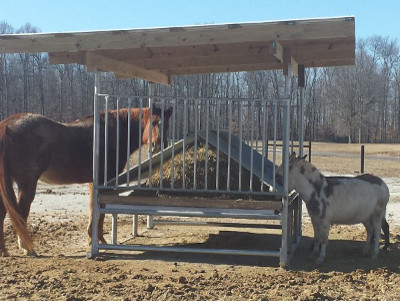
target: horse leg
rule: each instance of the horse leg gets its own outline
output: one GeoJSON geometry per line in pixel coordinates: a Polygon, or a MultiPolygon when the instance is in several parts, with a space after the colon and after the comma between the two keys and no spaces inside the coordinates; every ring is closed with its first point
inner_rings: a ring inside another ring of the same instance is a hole
{"type": "Polygon", "coordinates": [[[5,257],[9,256],[8,252],[5,246],[4,231],[4,221],[6,214],[6,210],[5,208],[2,200],[0,196],[0,257],[5,257]]]}
{"type": "Polygon", "coordinates": [[[325,222],[323,222],[320,224],[320,228],[319,232],[320,236],[319,237],[320,247],[320,251],[319,256],[316,261],[317,266],[318,265],[321,265],[325,257],[326,253],[326,249],[328,242],[329,232],[330,228],[330,224],[325,222]]]}
{"type": "MultiPolygon", "coordinates": [[[[30,208],[34,198],[35,197],[37,182],[33,181],[34,182],[26,183],[17,183],[19,192],[18,195],[18,206],[21,217],[24,219],[26,226],[27,224],[27,220],[30,212],[30,208]]],[[[21,240],[19,236],[18,239],[19,248],[22,249],[26,250],[26,255],[31,256],[37,256],[36,252],[32,249],[33,250],[28,250],[21,240]]]]}
{"type": "MultiPolygon", "coordinates": [[[[91,244],[92,238],[92,231],[93,211],[93,189],[92,191],[93,185],[94,184],[90,183],[89,186],[90,195],[89,200],[89,220],[87,228],[88,237],[89,245],[91,244]]],[[[100,214],[98,222],[98,240],[103,244],[107,244],[106,240],[104,238],[103,229],[105,214],[100,214]]]]}

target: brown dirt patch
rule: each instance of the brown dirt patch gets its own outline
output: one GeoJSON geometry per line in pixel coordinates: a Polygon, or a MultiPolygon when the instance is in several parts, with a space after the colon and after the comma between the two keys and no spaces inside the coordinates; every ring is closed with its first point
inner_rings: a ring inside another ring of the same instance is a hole
{"type": "MultiPolygon", "coordinates": [[[[139,252],[117,257],[113,256],[104,256],[94,260],[86,259],[87,246],[86,233],[86,211],[59,211],[52,208],[47,211],[43,210],[33,212],[30,217],[29,226],[35,242],[39,258],[27,258],[18,250],[15,235],[7,218],[5,229],[6,241],[11,257],[0,258],[0,300],[398,300],[400,293],[400,226],[391,224],[391,247],[386,251],[381,252],[377,260],[362,257],[361,252],[366,231],[361,226],[336,226],[331,229],[325,264],[317,268],[310,257],[309,248],[313,231],[307,217],[304,222],[303,231],[304,236],[291,263],[291,270],[279,269],[277,258],[139,252]]],[[[140,237],[136,238],[138,242],[145,242],[150,244],[188,245],[235,247],[263,248],[277,243],[277,233],[258,230],[244,230],[209,227],[165,225],[144,232],[145,220],[141,219],[140,237]]],[[[329,155],[333,152],[331,145],[327,150],[318,149],[315,143],[312,149],[323,153],[313,155],[313,163],[324,171],[350,174],[357,170],[358,158],[329,155]]],[[[369,160],[377,160],[371,168],[380,176],[399,177],[398,149],[392,151],[377,151],[395,159],[384,165],[386,161],[373,158],[366,161],[367,167],[369,160]]],[[[42,197],[53,198],[55,203],[86,193],[86,187],[81,187],[82,192],[76,191],[71,192],[69,187],[54,186],[39,191],[35,201],[40,204],[42,197]]],[[[130,216],[121,216],[119,220],[119,240],[129,239],[132,224],[130,216]]],[[[107,216],[105,229],[110,230],[110,221],[107,216]]],[[[340,146],[339,153],[345,153],[344,149],[348,144],[340,146]]],[[[105,239],[111,240],[108,232],[105,239]]],[[[349,153],[355,154],[356,150],[349,153]]]]}

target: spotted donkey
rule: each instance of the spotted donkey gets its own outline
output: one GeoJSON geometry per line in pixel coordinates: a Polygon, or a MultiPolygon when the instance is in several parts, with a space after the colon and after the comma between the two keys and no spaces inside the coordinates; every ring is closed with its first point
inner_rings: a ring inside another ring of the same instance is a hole
{"type": "MultiPolygon", "coordinates": [[[[362,253],[365,255],[371,251],[372,258],[376,258],[378,254],[379,250],[380,231],[382,226],[385,237],[385,249],[389,244],[389,226],[385,219],[386,208],[389,198],[389,191],[387,186],[381,178],[369,174],[365,174],[355,177],[326,177],[315,167],[310,163],[305,161],[305,157],[299,157],[293,152],[289,159],[289,191],[296,190],[304,201],[311,219],[314,230],[314,252],[319,254],[316,262],[318,265],[322,263],[325,257],[330,225],[335,224],[352,224],[363,223],[367,231],[367,239],[362,253]]],[[[281,165],[277,170],[277,181],[281,182],[283,175],[283,166],[281,165]]]]}

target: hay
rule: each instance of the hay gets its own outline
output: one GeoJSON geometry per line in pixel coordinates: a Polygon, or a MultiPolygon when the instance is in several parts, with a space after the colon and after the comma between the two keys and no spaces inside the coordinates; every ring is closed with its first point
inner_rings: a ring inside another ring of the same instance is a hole
{"type": "MultiPolygon", "coordinates": [[[[160,167],[154,168],[152,172],[152,183],[153,187],[160,187],[160,179],[162,179],[162,188],[189,189],[195,189],[202,190],[206,189],[207,182],[207,190],[216,190],[217,164],[217,150],[210,146],[206,149],[205,143],[199,143],[196,154],[196,170],[194,168],[195,154],[193,145],[187,147],[185,153],[185,169],[183,169],[183,152],[176,154],[174,158],[164,162],[162,169],[162,177],[160,177],[160,167]],[[174,169],[173,176],[173,181],[171,181],[172,169],[174,169]],[[206,169],[208,171],[207,178],[205,176],[206,169]],[[194,178],[196,172],[196,182],[194,182],[194,178]],[[206,155],[208,160],[206,167],[206,155]]],[[[224,154],[220,153],[219,160],[218,185],[218,190],[227,191],[228,163],[228,157],[224,154]]],[[[229,192],[239,191],[239,164],[231,159],[230,166],[230,181],[229,192]]],[[[242,167],[241,174],[241,191],[250,191],[250,172],[242,167]]],[[[253,176],[252,185],[252,191],[261,191],[261,183],[258,177],[253,176]]],[[[264,191],[268,191],[268,187],[264,184],[264,191]]]]}

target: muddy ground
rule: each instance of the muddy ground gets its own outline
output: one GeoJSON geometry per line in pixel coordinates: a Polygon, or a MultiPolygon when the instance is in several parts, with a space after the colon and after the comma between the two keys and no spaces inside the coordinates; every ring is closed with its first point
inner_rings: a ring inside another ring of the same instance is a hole
{"type": "MultiPolygon", "coordinates": [[[[0,300],[400,300],[400,220],[399,185],[395,178],[391,178],[392,203],[388,211],[388,218],[391,229],[391,244],[388,250],[381,252],[376,260],[363,257],[361,253],[366,234],[363,226],[332,226],[325,264],[319,267],[315,266],[309,250],[313,233],[309,219],[305,213],[302,240],[291,262],[290,270],[281,269],[277,258],[257,257],[138,252],[115,256],[111,255],[99,257],[95,260],[86,259],[88,249],[86,233],[88,188],[84,185],[58,186],[40,185],[33,205],[29,223],[39,258],[26,258],[17,247],[16,237],[7,217],[5,229],[6,243],[11,257],[0,257],[0,300]]],[[[209,247],[261,249],[266,246],[279,249],[279,232],[231,228],[217,228],[193,226],[159,225],[153,230],[146,230],[144,217],[140,217],[140,236],[135,241],[157,244],[209,247]]],[[[130,239],[132,225],[131,216],[119,216],[119,241],[130,239]]],[[[106,221],[106,239],[110,240],[110,217],[106,221]]]]}

